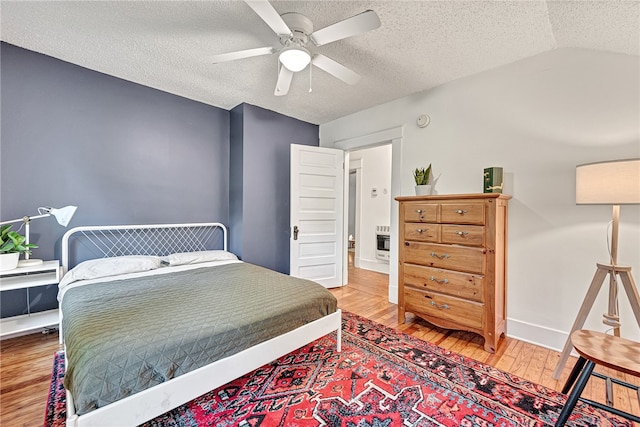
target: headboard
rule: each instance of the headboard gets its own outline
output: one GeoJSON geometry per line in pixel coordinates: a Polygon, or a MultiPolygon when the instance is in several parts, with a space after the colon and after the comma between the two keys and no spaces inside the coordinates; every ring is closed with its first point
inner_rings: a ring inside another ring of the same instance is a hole
{"type": "Polygon", "coordinates": [[[103,258],[130,255],[144,255],[165,256],[173,253],[220,249],[227,250],[227,229],[222,223],[187,223],[182,224],[124,225],[98,226],[82,226],[73,228],[65,233],[62,239],[62,264],[64,272],[81,262],[88,259],[103,258]]]}

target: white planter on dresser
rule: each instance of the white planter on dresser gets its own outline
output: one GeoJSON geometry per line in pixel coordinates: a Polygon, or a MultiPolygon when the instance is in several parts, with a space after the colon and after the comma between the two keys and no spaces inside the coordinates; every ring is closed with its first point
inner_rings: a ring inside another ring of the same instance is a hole
{"type": "Polygon", "coordinates": [[[405,321],[405,312],[411,312],[435,325],[445,328],[470,331],[482,335],[485,340],[484,349],[494,353],[499,339],[506,329],[506,267],[507,215],[508,195],[487,193],[483,194],[471,194],[400,197],[395,199],[400,202],[399,223],[399,298],[398,315],[400,323],[405,321]]]}
{"type": "MultiPolygon", "coordinates": [[[[19,267],[12,270],[0,271],[0,292],[18,289],[27,289],[27,308],[29,301],[29,289],[33,287],[56,284],[60,282],[60,268],[58,259],[51,261],[46,261],[39,265],[27,267],[19,267]]],[[[23,334],[40,329],[58,325],[58,309],[4,318],[0,322],[0,338],[7,338],[23,334]]]]}

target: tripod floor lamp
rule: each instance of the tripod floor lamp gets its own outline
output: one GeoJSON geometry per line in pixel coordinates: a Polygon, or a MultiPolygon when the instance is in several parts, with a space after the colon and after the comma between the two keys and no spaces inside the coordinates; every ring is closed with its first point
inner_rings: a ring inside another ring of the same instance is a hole
{"type": "MultiPolygon", "coordinates": [[[[29,244],[30,223],[32,220],[50,216],[54,216],[59,224],[65,227],[68,225],[77,208],[76,206],[67,206],[63,208],[42,207],[38,208],[38,215],[30,216],[25,216],[18,219],[0,222],[0,225],[23,222],[25,227],[25,243],[29,244]]],[[[37,265],[43,262],[41,259],[30,259],[28,253],[25,253],[25,259],[18,262],[18,267],[23,267],[37,265]]]]}
{"type": "Polygon", "coordinates": [[[597,264],[597,269],[571,330],[553,374],[553,378],[558,379],[572,349],[571,335],[576,329],[581,329],[607,276],[609,277],[609,291],[608,310],[603,316],[603,323],[612,327],[615,335],[620,337],[620,326],[618,308],[618,278],[628,298],[637,322],[640,327],[640,297],[631,273],[631,267],[617,265],[617,258],[620,204],[640,204],[640,159],[631,159],[601,162],[576,166],[576,204],[604,204],[613,205],[613,215],[609,264],[597,264]]]}

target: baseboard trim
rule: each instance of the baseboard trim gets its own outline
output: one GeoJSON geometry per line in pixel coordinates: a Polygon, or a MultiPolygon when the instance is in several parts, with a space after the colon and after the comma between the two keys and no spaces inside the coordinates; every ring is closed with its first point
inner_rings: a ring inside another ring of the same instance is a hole
{"type": "Polygon", "coordinates": [[[568,333],[528,322],[518,320],[511,318],[507,318],[507,336],[522,341],[540,346],[552,350],[561,352],[568,337],[568,333]]]}
{"type": "Polygon", "coordinates": [[[375,261],[367,260],[360,258],[359,260],[359,264],[358,268],[366,269],[369,270],[385,274],[389,274],[389,263],[383,263],[375,261]]]}

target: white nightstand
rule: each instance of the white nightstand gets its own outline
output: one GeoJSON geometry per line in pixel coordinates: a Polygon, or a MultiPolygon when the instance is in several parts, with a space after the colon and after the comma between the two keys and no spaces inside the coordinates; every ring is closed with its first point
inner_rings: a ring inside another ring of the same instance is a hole
{"type": "MultiPolygon", "coordinates": [[[[58,260],[46,261],[39,265],[27,267],[20,267],[12,270],[0,271],[0,292],[18,289],[27,289],[27,307],[29,296],[29,288],[47,285],[58,284],[60,280],[60,275],[61,271],[58,260]]],[[[1,319],[0,324],[0,336],[1,338],[22,334],[26,332],[43,328],[58,325],[58,310],[54,309],[35,313],[31,313],[1,319]]]]}

